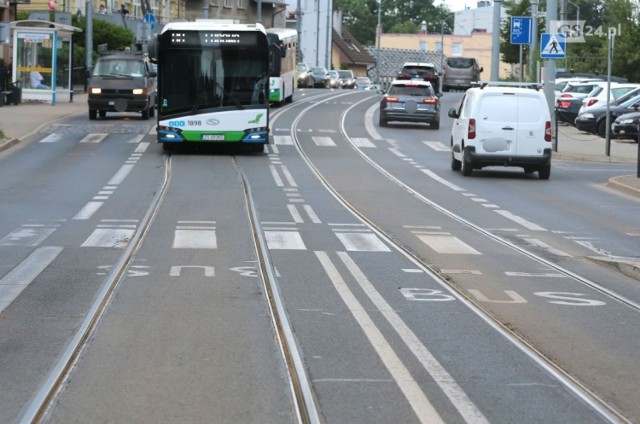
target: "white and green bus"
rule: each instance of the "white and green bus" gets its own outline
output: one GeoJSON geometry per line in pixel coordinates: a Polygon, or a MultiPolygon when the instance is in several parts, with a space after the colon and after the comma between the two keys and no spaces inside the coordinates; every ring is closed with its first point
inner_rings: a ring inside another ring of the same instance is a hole
{"type": "Polygon", "coordinates": [[[270,28],[266,30],[269,41],[271,45],[277,45],[280,50],[279,61],[278,57],[274,56],[269,81],[270,88],[269,93],[269,101],[278,105],[291,102],[293,98],[295,87],[297,64],[296,56],[298,41],[298,34],[295,29],[287,28],[270,28]]]}
{"type": "Polygon", "coordinates": [[[240,24],[229,21],[209,20],[197,20],[193,22],[175,22],[166,24],[160,34],[148,44],[150,59],[157,63],[158,113],[157,137],[166,152],[177,146],[196,143],[231,143],[249,145],[253,151],[262,152],[269,141],[269,78],[274,62],[278,62],[282,54],[279,46],[269,43],[266,30],[261,24],[240,24]]]}

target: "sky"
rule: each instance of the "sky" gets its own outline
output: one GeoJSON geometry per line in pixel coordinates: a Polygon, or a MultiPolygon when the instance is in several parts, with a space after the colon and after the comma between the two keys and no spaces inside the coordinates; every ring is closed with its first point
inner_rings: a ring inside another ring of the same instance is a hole
{"type": "Polygon", "coordinates": [[[436,5],[443,4],[447,5],[452,12],[464,10],[466,5],[467,7],[474,8],[476,7],[477,1],[475,0],[435,0],[434,3],[436,5]]]}

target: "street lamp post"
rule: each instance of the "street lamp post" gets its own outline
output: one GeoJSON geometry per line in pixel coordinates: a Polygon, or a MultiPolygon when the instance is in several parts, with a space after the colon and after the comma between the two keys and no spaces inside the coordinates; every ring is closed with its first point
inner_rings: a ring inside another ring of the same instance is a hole
{"type": "Polygon", "coordinates": [[[381,63],[380,56],[381,31],[381,10],[382,0],[378,0],[378,10],[376,34],[377,36],[377,53],[376,62],[377,60],[376,67],[376,84],[380,85],[380,67],[381,63]]]}

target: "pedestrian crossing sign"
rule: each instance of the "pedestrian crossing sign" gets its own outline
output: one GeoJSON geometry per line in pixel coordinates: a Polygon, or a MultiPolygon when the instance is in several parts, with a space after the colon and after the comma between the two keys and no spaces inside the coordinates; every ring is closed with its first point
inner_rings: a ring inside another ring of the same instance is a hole
{"type": "Polygon", "coordinates": [[[540,52],[540,57],[543,59],[547,59],[551,58],[556,59],[561,59],[565,58],[566,46],[566,39],[564,34],[556,33],[541,33],[540,52]]]}

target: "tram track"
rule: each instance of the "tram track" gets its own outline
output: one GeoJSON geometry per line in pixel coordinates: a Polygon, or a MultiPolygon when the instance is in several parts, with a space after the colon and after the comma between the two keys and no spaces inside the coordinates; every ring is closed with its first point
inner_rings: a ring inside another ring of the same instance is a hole
{"type": "MultiPolygon", "coordinates": [[[[138,228],[123,253],[103,281],[88,311],[78,329],[27,406],[19,421],[22,424],[35,424],[43,421],[66,385],[84,350],[88,344],[102,317],[107,313],[109,305],[119,285],[143,243],[160,209],[171,182],[172,170],[171,154],[165,156],[165,167],[164,177],[138,228]]],[[[268,253],[264,233],[260,227],[249,182],[233,157],[234,165],[241,178],[241,184],[249,217],[259,270],[263,283],[276,340],[279,346],[288,373],[296,422],[303,424],[317,424],[321,422],[316,405],[311,386],[305,374],[303,362],[294,340],[293,331],[287,318],[268,253]]],[[[314,96],[278,109],[274,112],[276,116],[297,105],[316,101],[321,95],[314,96]]]]}
{"type": "MultiPolygon", "coordinates": [[[[291,126],[291,132],[294,146],[309,169],[327,191],[348,211],[396,250],[411,261],[522,352],[544,369],[565,387],[596,411],[609,423],[632,423],[620,413],[617,409],[539,350],[522,335],[482,305],[468,293],[452,281],[450,277],[428,263],[417,253],[388,231],[377,224],[347,200],[330,182],[314,164],[304,150],[298,138],[298,126],[304,115],[318,105],[311,105],[303,110],[293,122],[291,126]]],[[[639,304],[561,266],[545,259],[495,234],[479,225],[469,221],[431,200],[395,176],[368,156],[354,143],[345,130],[346,117],[351,109],[371,99],[362,99],[345,110],[340,121],[340,130],[342,135],[359,155],[386,178],[426,205],[488,238],[533,260],[550,267],[579,283],[584,285],[640,313],[639,304]]]]}

